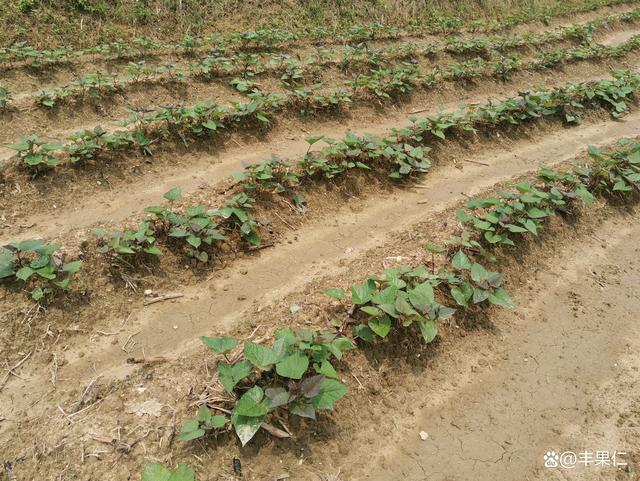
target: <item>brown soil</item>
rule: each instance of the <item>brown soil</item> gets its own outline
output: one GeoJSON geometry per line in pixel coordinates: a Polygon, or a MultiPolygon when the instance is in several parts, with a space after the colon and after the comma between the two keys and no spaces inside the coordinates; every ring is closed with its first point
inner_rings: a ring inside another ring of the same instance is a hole
{"type": "MultiPolygon", "coordinates": [[[[2,185],[0,244],[19,238],[41,237],[61,242],[68,256],[84,252],[85,264],[70,295],[39,309],[20,290],[3,286],[0,298],[0,461],[12,461],[17,480],[138,480],[146,462],[187,462],[196,469],[199,481],[234,479],[230,460],[240,458],[246,480],[296,479],[346,481],[404,479],[411,481],[524,480],[636,480],[640,462],[639,339],[640,280],[639,213],[636,206],[616,207],[599,201],[570,222],[555,218],[546,233],[511,255],[500,255],[500,268],[518,307],[511,311],[493,309],[443,325],[437,342],[427,345],[403,336],[350,354],[339,370],[350,391],[333,413],[321,415],[317,423],[291,421],[292,439],[275,439],[262,432],[244,449],[231,434],[187,444],[176,440],[175,433],[209,392],[213,359],[196,338],[203,335],[267,338],[284,325],[326,328],[342,308],[321,293],[328,287],[345,287],[391,265],[430,261],[423,243],[443,241],[455,228],[455,211],[469,197],[494,192],[534,172],[540,165],[565,166],[584,159],[587,146],[611,147],[619,137],[638,137],[640,116],[637,106],[619,121],[600,111],[589,112],[582,125],[569,128],[558,121],[544,121],[488,134],[464,136],[433,146],[434,169],[411,184],[395,185],[375,174],[313,184],[303,193],[309,209],[300,215],[276,197],[260,196],[256,212],[271,247],[249,252],[232,239],[210,266],[197,265],[176,250],[135,270],[111,267],[96,252],[87,230],[98,224],[118,227],[139,221],[142,207],[160,202],[163,191],[181,184],[188,203],[218,204],[231,184],[225,179],[244,162],[257,162],[272,154],[293,159],[305,153],[304,137],[317,132],[340,138],[347,130],[380,134],[405,123],[407,112],[478,101],[510,95],[535,84],[553,85],[603,76],[614,65],[577,63],[559,71],[519,74],[508,84],[485,81],[465,87],[450,85],[378,108],[374,105],[355,106],[345,117],[304,119],[285,117],[271,131],[236,134],[210,147],[162,145],[151,162],[131,156],[96,170],[94,165],[69,173],[69,179],[30,179],[17,173],[2,185]],[[565,472],[544,467],[543,455],[548,451],[625,451],[628,470],[590,466],[565,472]],[[144,290],[182,293],[180,298],[144,307],[144,290]],[[135,413],[144,401],[160,404],[159,415],[135,413]],[[127,358],[157,362],[128,364],[127,358]],[[128,278],[138,289],[124,287],[128,278]]],[[[628,32],[615,30],[597,41],[614,43],[628,37],[628,32]]],[[[190,99],[202,93],[190,85],[190,99]]],[[[64,131],[66,125],[53,125],[51,131],[64,131]]],[[[637,57],[625,60],[636,69],[637,57]]]]}

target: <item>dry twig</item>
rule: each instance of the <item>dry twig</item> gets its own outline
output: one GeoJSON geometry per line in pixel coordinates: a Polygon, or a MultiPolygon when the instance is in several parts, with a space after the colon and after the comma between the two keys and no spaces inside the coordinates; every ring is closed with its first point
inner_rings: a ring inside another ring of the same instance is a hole
{"type": "Polygon", "coordinates": [[[22,359],[16,364],[14,366],[7,369],[7,372],[3,380],[0,384],[0,389],[2,389],[12,374],[13,376],[19,377],[15,370],[18,368],[32,355],[33,351],[31,351],[22,359]]]}
{"type": "Polygon", "coordinates": [[[180,293],[170,293],[172,294],[167,294],[150,299],[144,301],[143,304],[145,306],[151,305],[155,303],[173,299],[180,298],[184,296],[184,294],[180,293]]]}

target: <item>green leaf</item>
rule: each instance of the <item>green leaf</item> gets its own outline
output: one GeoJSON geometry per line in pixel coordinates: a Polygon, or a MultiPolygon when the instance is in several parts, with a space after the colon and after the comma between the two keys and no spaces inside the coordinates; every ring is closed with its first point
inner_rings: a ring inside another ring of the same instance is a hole
{"type": "Polygon", "coordinates": [[[289,392],[284,388],[279,387],[275,388],[269,388],[265,389],[265,396],[268,401],[267,401],[269,409],[272,410],[277,407],[285,405],[289,403],[291,396],[289,392]]]}
{"type": "Polygon", "coordinates": [[[228,364],[219,364],[218,369],[219,381],[228,392],[232,393],[234,388],[237,384],[239,382],[250,374],[252,370],[251,363],[244,361],[232,366],[228,364]]]}
{"type": "Polygon", "coordinates": [[[470,270],[472,265],[470,260],[462,250],[460,250],[452,257],[452,265],[455,269],[462,270],[470,270]]]}
{"type": "Polygon", "coordinates": [[[45,293],[42,288],[38,287],[31,291],[31,296],[35,301],[39,301],[40,300],[44,297],[45,293]]]}
{"type": "Polygon", "coordinates": [[[455,314],[456,310],[456,309],[441,305],[438,309],[438,318],[439,320],[443,320],[447,319],[451,317],[455,314]]]}
{"type": "Polygon", "coordinates": [[[489,295],[489,291],[485,289],[479,288],[475,288],[474,286],[473,293],[473,303],[476,304],[483,302],[488,299],[489,295]]]}
{"type": "Polygon", "coordinates": [[[474,282],[479,283],[487,279],[489,274],[483,266],[479,264],[474,263],[471,268],[471,277],[474,282]]]}
{"type": "Polygon", "coordinates": [[[360,308],[361,311],[371,316],[378,316],[382,315],[382,311],[378,308],[374,306],[365,306],[360,308]]]}
{"type": "Polygon", "coordinates": [[[346,386],[340,382],[334,379],[324,379],[320,386],[320,393],[312,399],[313,406],[317,409],[324,409],[333,410],[334,403],[340,399],[346,394],[348,390],[346,386]]]}
{"type": "Polygon", "coordinates": [[[307,418],[315,420],[316,418],[315,409],[312,403],[296,403],[289,408],[290,413],[298,416],[307,418]]]}
{"type": "Polygon", "coordinates": [[[465,307],[468,307],[468,302],[473,295],[473,287],[469,283],[465,283],[459,286],[455,286],[451,288],[451,294],[458,304],[465,307]]]}
{"type": "Polygon", "coordinates": [[[418,323],[420,330],[425,342],[429,343],[433,341],[437,334],[437,326],[436,321],[432,320],[427,320],[425,321],[418,321],[418,323]]]}
{"type": "Polygon", "coordinates": [[[269,347],[249,341],[244,343],[244,356],[256,367],[262,371],[267,371],[271,369],[274,364],[278,361],[278,355],[269,347]]]}
{"type": "Polygon", "coordinates": [[[316,143],[321,140],[326,136],[323,135],[313,135],[305,138],[305,140],[309,145],[310,146],[316,143]]]}
{"type": "Polygon", "coordinates": [[[35,271],[35,270],[27,266],[25,266],[17,271],[15,274],[16,278],[21,279],[19,280],[26,281],[35,271]]]}
{"type": "Polygon", "coordinates": [[[195,475],[192,469],[187,466],[187,465],[180,463],[176,468],[171,474],[168,481],[195,481],[195,475]]]}
{"type": "Polygon", "coordinates": [[[6,264],[0,264],[0,279],[10,277],[14,275],[15,271],[13,263],[8,263],[6,264]]]}
{"type": "Polygon", "coordinates": [[[317,373],[329,378],[333,378],[337,379],[338,377],[336,370],[333,366],[328,360],[324,360],[321,364],[314,363],[314,368],[317,373]]]}
{"type": "Polygon", "coordinates": [[[251,417],[247,416],[242,416],[234,412],[231,417],[231,421],[238,437],[241,442],[242,446],[245,446],[255,435],[258,431],[264,419],[264,416],[251,417]]]}
{"type": "Polygon", "coordinates": [[[346,294],[344,290],[340,288],[329,288],[324,292],[327,296],[340,300],[344,299],[344,298],[346,294]]]}
{"type": "Polygon", "coordinates": [[[201,125],[206,128],[213,131],[217,130],[218,126],[217,123],[212,120],[208,120],[204,122],[203,121],[201,125]]]}
{"type": "Polygon", "coordinates": [[[44,244],[42,240],[26,240],[15,244],[12,244],[17,250],[22,251],[35,251],[40,249],[44,247],[44,244]]]}
{"type": "Polygon", "coordinates": [[[355,304],[360,305],[364,304],[370,300],[374,289],[369,281],[367,281],[362,284],[352,286],[352,302],[355,304]]]}
{"type": "Polygon", "coordinates": [[[256,116],[257,119],[264,123],[269,123],[269,118],[266,114],[266,112],[264,113],[260,112],[256,112],[255,116],[256,116]]]}
{"type": "MultiPolygon", "coordinates": [[[[386,288],[372,296],[370,300],[375,304],[381,305],[388,304],[393,304],[398,294],[398,288],[393,285],[386,288]]],[[[390,282],[398,278],[392,277],[389,275],[386,276],[390,278],[390,282]]],[[[361,308],[367,313],[366,308],[361,308]]],[[[377,315],[376,313],[371,315],[377,315]]]]}
{"type": "Polygon", "coordinates": [[[531,218],[536,219],[548,217],[549,215],[546,211],[536,208],[532,208],[527,211],[527,215],[531,218]]]}
{"type": "Polygon", "coordinates": [[[198,409],[196,416],[196,420],[202,422],[208,422],[211,418],[211,412],[207,406],[205,405],[201,405],[198,409]]]}
{"type": "Polygon", "coordinates": [[[295,353],[285,357],[276,364],[276,371],[278,375],[292,379],[301,379],[309,366],[309,360],[306,355],[300,352],[295,353]]]}
{"type": "Polygon", "coordinates": [[[285,347],[290,346],[296,343],[297,337],[289,327],[286,327],[282,329],[275,332],[276,341],[273,346],[274,351],[279,352],[281,351],[275,348],[278,341],[282,341],[285,347]]]}
{"type": "Polygon", "coordinates": [[[527,219],[523,224],[527,231],[531,232],[532,234],[537,235],[538,231],[538,227],[534,221],[530,219],[527,219]]]}
{"type": "MultiPolygon", "coordinates": [[[[49,266],[51,260],[50,256],[46,255],[41,255],[41,256],[34,260],[30,263],[30,267],[34,269],[39,269],[44,267],[49,266]]],[[[53,269],[52,267],[49,268],[53,269]]]]}
{"type": "Polygon", "coordinates": [[[414,288],[408,291],[409,300],[414,307],[418,309],[424,308],[432,305],[435,301],[433,288],[430,282],[427,281],[414,287],[414,288]]]}
{"type": "Polygon", "coordinates": [[[170,471],[159,463],[153,463],[146,466],[142,476],[142,481],[195,481],[195,475],[193,470],[181,462],[174,470],[170,471]]]}
{"type": "Polygon", "coordinates": [[[215,415],[210,418],[210,421],[211,425],[214,429],[218,429],[223,427],[227,424],[229,420],[227,417],[219,415],[215,415]]]}
{"type": "Polygon", "coordinates": [[[353,330],[353,334],[359,338],[370,343],[373,342],[374,336],[373,338],[374,333],[368,326],[360,324],[361,325],[354,326],[353,330]]]}
{"type": "Polygon", "coordinates": [[[13,150],[21,151],[25,151],[29,149],[30,147],[29,143],[25,141],[22,141],[17,143],[11,144],[5,144],[5,148],[6,147],[13,150]]]}
{"type": "Polygon", "coordinates": [[[264,397],[264,391],[258,386],[254,386],[254,387],[245,392],[238,402],[236,404],[233,412],[241,416],[252,417],[257,417],[266,415],[268,411],[268,408],[266,404],[262,402],[264,397]]]}
{"type": "Polygon", "coordinates": [[[52,282],[54,283],[53,284],[64,290],[66,290],[71,282],[70,279],[65,279],[61,281],[56,280],[52,282]]]}
{"type": "Polygon", "coordinates": [[[615,183],[612,189],[614,191],[628,191],[632,190],[632,188],[626,184],[623,180],[620,180],[615,183]]]}
{"type": "Polygon", "coordinates": [[[76,260],[78,261],[74,261],[64,264],[62,267],[62,271],[66,272],[70,274],[78,272],[82,266],[83,262],[80,260],[76,260]]]}
{"type": "MultiPolygon", "coordinates": [[[[594,198],[592,194],[584,187],[578,187],[575,191],[576,195],[586,204],[592,204],[594,200],[594,198]]],[[[640,151],[636,153],[640,154],[640,151]]]]}
{"type": "Polygon", "coordinates": [[[205,430],[200,428],[197,420],[190,420],[185,423],[177,437],[178,440],[183,441],[188,441],[202,437],[205,433],[205,430]]]}
{"type": "Polygon", "coordinates": [[[160,216],[164,215],[166,210],[164,207],[158,206],[148,206],[143,209],[144,212],[151,213],[160,216]]]}
{"type": "Polygon", "coordinates": [[[3,278],[9,277],[15,274],[15,270],[17,259],[15,255],[9,249],[3,248],[0,251],[0,279],[3,278]]]}
{"type": "Polygon", "coordinates": [[[142,476],[142,481],[168,481],[171,475],[171,472],[161,464],[157,463],[151,463],[146,466],[142,476]]]}
{"type": "Polygon", "coordinates": [[[390,331],[391,327],[391,319],[386,315],[378,318],[374,318],[369,321],[368,325],[374,333],[383,338],[387,336],[390,331]]]}
{"type": "Polygon", "coordinates": [[[348,350],[356,349],[355,343],[350,339],[343,337],[339,337],[334,339],[330,345],[329,344],[329,349],[335,357],[339,360],[342,358],[342,353],[348,350]]]}
{"type": "Polygon", "coordinates": [[[514,308],[515,306],[512,300],[508,294],[504,289],[500,288],[494,292],[489,294],[488,299],[491,304],[498,305],[509,308],[514,308]]]}
{"type": "Polygon", "coordinates": [[[447,250],[443,247],[431,243],[427,243],[423,245],[424,248],[434,253],[441,253],[447,250]]]}
{"type": "Polygon", "coordinates": [[[151,255],[155,255],[158,256],[162,255],[162,252],[158,247],[154,246],[150,246],[152,247],[145,248],[144,251],[145,252],[151,255]]]}
{"type": "MultiPolygon", "coordinates": [[[[400,314],[396,309],[395,303],[393,304],[380,304],[378,307],[387,314],[394,318],[398,318],[400,314]]],[[[411,313],[412,309],[411,306],[402,298],[398,297],[399,302],[404,310],[411,313]]]]}
{"type": "Polygon", "coordinates": [[[472,221],[474,218],[473,216],[469,214],[465,211],[459,208],[456,212],[456,220],[459,222],[464,223],[472,221]]]}
{"type": "Polygon", "coordinates": [[[238,343],[239,342],[235,339],[227,337],[218,338],[201,336],[199,338],[203,343],[206,347],[218,353],[222,354],[226,353],[235,348],[238,343]]]}
{"type": "Polygon", "coordinates": [[[43,278],[50,280],[52,280],[56,279],[56,274],[55,274],[53,266],[49,265],[48,265],[44,267],[36,270],[36,274],[43,278]]]}
{"type": "Polygon", "coordinates": [[[497,197],[492,198],[476,199],[472,199],[467,202],[467,207],[471,209],[483,209],[497,205],[498,205],[503,201],[497,197]]]}
{"type": "Polygon", "coordinates": [[[187,242],[195,248],[197,249],[202,243],[202,239],[194,235],[188,235],[186,239],[187,242]]]}
{"type": "Polygon", "coordinates": [[[489,284],[493,287],[497,288],[501,286],[502,282],[502,275],[497,272],[491,271],[487,273],[487,277],[486,279],[489,284]]]}
{"type": "Polygon", "coordinates": [[[598,159],[598,158],[602,158],[602,154],[600,150],[596,147],[592,145],[589,145],[588,148],[588,154],[592,157],[598,159]]]}
{"type": "Polygon", "coordinates": [[[174,187],[163,195],[164,198],[170,201],[174,201],[178,199],[182,196],[182,193],[180,187],[174,187]]]}
{"type": "Polygon", "coordinates": [[[632,150],[633,148],[634,150],[629,156],[628,154],[628,161],[633,164],[639,164],[640,162],[640,150],[636,150],[637,148],[637,143],[636,145],[632,145],[632,150]]]}

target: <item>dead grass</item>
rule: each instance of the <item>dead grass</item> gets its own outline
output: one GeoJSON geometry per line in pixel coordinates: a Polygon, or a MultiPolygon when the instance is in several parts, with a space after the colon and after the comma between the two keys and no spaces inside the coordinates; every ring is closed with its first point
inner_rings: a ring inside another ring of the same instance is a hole
{"type": "Polygon", "coordinates": [[[81,46],[139,36],[148,36],[165,40],[176,40],[187,34],[203,34],[269,27],[278,27],[299,29],[314,25],[347,27],[355,22],[381,22],[402,25],[425,22],[441,16],[457,17],[465,21],[483,20],[503,20],[506,14],[515,17],[528,10],[547,11],[560,7],[587,6],[592,2],[588,0],[316,0],[204,0],[0,0],[0,47],[23,41],[39,47],[49,47],[60,44],[81,46]]]}

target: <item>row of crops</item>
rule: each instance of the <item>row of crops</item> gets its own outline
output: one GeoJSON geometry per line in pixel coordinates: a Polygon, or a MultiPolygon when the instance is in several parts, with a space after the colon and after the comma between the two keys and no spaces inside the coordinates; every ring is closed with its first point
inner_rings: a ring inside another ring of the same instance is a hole
{"type": "MultiPolygon", "coordinates": [[[[549,66],[573,58],[601,58],[607,55],[615,57],[617,53],[599,45],[588,45],[597,30],[618,21],[632,22],[640,16],[640,9],[622,14],[613,14],[588,24],[581,24],[542,33],[490,39],[478,38],[465,39],[453,38],[440,45],[435,42],[394,44],[382,47],[370,47],[364,44],[354,47],[346,46],[340,53],[323,49],[302,58],[283,53],[214,55],[190,63],[184,67],[169,63],[153,66],[141,62],[129,63],[126,75],[108,75],[101,72],[87,73],[65,85],[40,91],[34,100],[37,107],[51,108],[64,102],[103,98],[122,92],[134,85],[148,85],[196,81],[209,82],[216,78],[229,78],[229,85],[242,93],[254,93],[261,90],[257,79],[266,75],[279,77],[282,88],[303,93],[305,84],[313,84],[313,91],[321,91],[326,85],[312,80],[322,76],[328,67],[336,68],[344,74],[350,74],[355,78],[345,84],[354,88],[368,88],[381,98],[388,89],[382,81],[381,88],[372,88],[383,79],[393,73],[392,65],[401,62],[408,65],[403,69],[409,71],[417,69],[415,65],[424,57],[428,58],[440,52],[462,55],[471,54],[495,59],[490,61],[479,58],[442,67],[435,67],[425,76],[435,79],[468,80],[479,76],[492,68],[497,78],[507,79],[510,71],[549,66]],[[528,46],[546,46],[562,40],[578,41],[585,44],[569,51],[556,49],[542,55],[538,63],[528,61],[519,54],[502,55],[510,50],[528,46]]],[[[5,109],[8,98],[8,90],[5,96],[5,109]]]]}
{"type": "Polygon", "coordinates": [[[127,130],[109,132],[100,126],[71,133],[64,142],[52,142],[38,135],[27,136],[8,146],[16,151],[20,164],[34,175],[41,174],[61,164],[73,165],[128,152],[140,151],[147,155],[152,155],[151,144],[158,145],[165,139],[176,138],[183,140],[209,137],[225,130],[243,128],[250,126],[267,126],[279,112],[300,110],[317,112],[333,111],[358,101],[366,102],[373,98],[384,99],[406,93],[417,88],[434,88],[445,82],[498,77],[506,80],[513,72],[550,69],[570,63],[596,59],[622,58],[640,47],[640,36],[635,36],[616,46],[584,46],[545,53],[533,59],[520,60],[516,57],[504,57],[500,60],[477,60],[454,64],[442,69],[438,67],[428,72],[421,71],[418,66],[407,63],[391,68],[380,67],[367,74],[358,75],[342,88],[329,89],[302,87],[292,89],[285,93],[273,92],[269,93],[256,89],[248,93],[249,101],[217,104],[212,101],[202,101],[191,107],[162,107],[143,113],[131,111],[129,117],[118,122],[127,130]]]}
{"type": "MultiPolygon", "coordinates": [[[[279,76],[283,86],[288,89],[297,90],[311,79],[316,78],[326,67],[335,67],[346,73],[358,74],[359,69],[372,70],[370,74],[359,74],[351,83],[355,86],[371,83],[368,78],[381,78],[392,62],[417,62],[420,58],[432,56],[440,52],[458,55],[474,55],[496,57],[494,68],[498,76],[505,77],[512,68],[524,68],[525,61],[515,54],[505,57],[501,54],[527,46],[543,46],[566,40],[581,42],[586,45],[568,56],[590,56],[588,45],[596,32],[620,23],[634,22],[640,15],[640,8],[617,14],[608,14],[586,23],[572,25],[555,30],[539,33],[486,37],[454,37],[441,41],[396,43],[379,47],[370,47],[367,43],[336,50],[319,48],[313,54],[293,55],[279,52],[255,53],[242,52],[230,54],[220,51],[209,53],[206,57],[195,60],[183,66],[165,62],[160,65],[147,65],[144,61],[130,62],[124,75],[108,74],[99,71],[84,74],[66,85],[42,90],[34,100],[38,106],[49,108],[71,100],[102,98],[120,92],[133,85],[140,84],[154,84],[170,82],[209,81],[215,78],[230,77],[230,84],[241,92],[253,92],[257,87],[256,78],[265,74],[279,76]]],[[[467,63],[454,64],[446,68],[436,68],[428,75],[433,77],[439,74],[457,79],[468,79],[479,75],[485,66],[482,60],[478,59],[467,63]]],[[[548,53],[539,61],[542,66],[563,60],[563,51],[559,49],[548,53]]],[[[8,108],[11,93],[4,87],[0,94],[0,108],[8,108]]],[[[318,91],[323,86],[316,83],[313,88],[318,91]]]]}
{"type": "Polygon", "coordinates": [[[0,66],[4,67],[19,62],[24,62],[35,68],[72,62],[86,57],[99,56],[106,60],[142,58],[158,54],[173,53],[191,55],[203,49],[230,50],[271,49],[294,45],[302,41],[325,44],[330,42],[341,43],[356,43],[371,40],[398,39],[403,37],[426,35],[437,33],[452,33],[468,30],[474,32],[494,32],[510,28],[519,24],[536,21],[548,21],[554,17],[589,12],[608,6],[635,3],[636,0],[594,0],[582,5],[566,5],[562,4],[540,11],[528,10],[506,18],[500,22],[489,22],[479,21],[466,25],[455,19],[447,18],[436,19],[433,25],[417,25],[404,28],[377,23],[362,25],[354,25],[345,31],[339,31],[320,26],[314,26],[301,31],[288,31],[273,29],[266,29],[221,35],[217,34],[201,37],[187,35],[179,44],[166,44],[146,38],[138,38],[126,42],[122,41],[99,45],[84,49],[74,49],[70,47],[60,47],[48,50],[41,50],[25,45],[0,48],[0,66]]]}
{"type": "MultiPolygon", "coordinates": [[[[126,259],[127,265],[136,265],[136,258],[161,257],[164,249],[172,249],[205,263],[213,256],[220,256],[217,247],[221,242],[231,242],[241,245],[261,245],[260,224],[253,215],[255,196],[263,194],[283,196],[301,207],[305,203],[301,189],[314,183],[358,172],[386,173],[390,179],[397,181],[428,171],[431,165],[430,145],[467,132],[490,131],[497,127],[521,124],[542,118],[560,118],[569,123],[579,123],[586,110],[605,109],[615,117],[621,117],[628,111],[640,86],[640,75],[629,72],[614,72],[613,78],[567,85],[553,89],[541,88],[522,93],[519,97],[481,105],[469,105],[464,110],[413,119],[410,126],[392,131],[382,137],[348,134],[341,141],[317,135],[307,139],[310,146],[322,141],[328,147],[314,151],[309,150],[305,156],[295,162],[272,159],[250,166],[236,176],[238,183],[222,206],[214,208],[199,205],[174,207],[173,203],[181,197],[181,189],[175,188],[165,194],[168,206],[148,206],[144,210],[147,215],[137,228],[120,230],[98,229],[93,232],[99,238],[94,246],[109,259],[126,259]]],[[[82,264],[81,260],[69,260],[55,254],[60,245],[28,240],[8,245],[0,256],[0,276],[10,283],[18,283],[28,290],[36,301],[45,302],[54,298],[59,292],[69,289],[71,280],[82,264]]],[[[638,181],[632,176],[632,187],[638,181]]]]}

